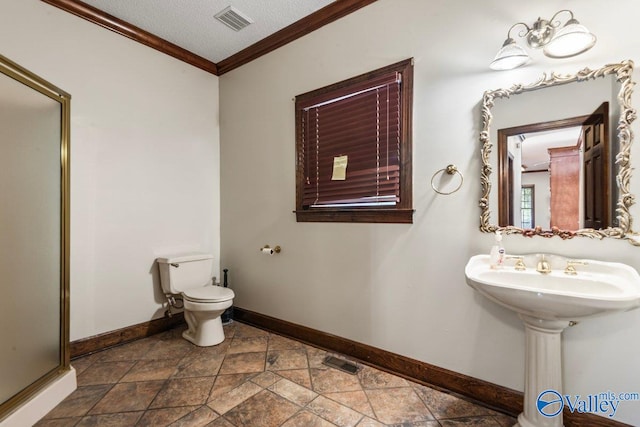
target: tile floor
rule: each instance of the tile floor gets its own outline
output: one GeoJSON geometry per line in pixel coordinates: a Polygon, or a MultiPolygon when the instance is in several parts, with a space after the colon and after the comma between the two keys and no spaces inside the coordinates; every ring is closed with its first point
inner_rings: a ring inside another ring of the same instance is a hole
{"type": "Polygon", "coordinates": [[[328,352],[237,322],[225,326],[226,340],[218,346],[203,348],[195,346],[181,338],[182,326],[160,334],[74,360],[72,364],[77,371],[78,389],[36,424],[40,427],[95,426],[118,426],[307,427],[357,426],[362,427],[395,426],[404,427],[513,426],[515,419],[442,392],[417,384],[364,365],[355,376],[321,364],[328,352]]]}

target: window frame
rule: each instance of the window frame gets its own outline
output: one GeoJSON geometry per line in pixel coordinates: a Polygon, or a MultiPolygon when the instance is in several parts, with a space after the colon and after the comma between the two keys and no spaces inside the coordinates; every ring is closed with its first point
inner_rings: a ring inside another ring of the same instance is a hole
{"type": "Polygon", "coordinates": [[[534,229],[536,224],[535,217],[535,184],[526,184],[521,186],[521,195],[520,218],[522,227],[525,228],[522,219],[522,211],[526,210],[530,211],[531,222],[531,226],[526,228],[534,229]],[[523,206],[524,202],[523,194],[525,190],[529,191],[531,198],[531,208],[526,208],[523,206]]]}
{"type": "Polygon", "coordinates": [[[299,95],[295,97],[296,155],[296,208],[295,212],[297,222],[344,222],[367,223],[412,223],[414,210],[412,206],[412,117],[413,95],[413,57],[370,72],[318,89],[299,95]],[[303,203],[303,197],[305,177],[305,166],[303,144],[302,109],[299,105],[312,98],[347,89],[352,86],[358,85],[396,71],[401,74],[402,82],[400,86],[400,188],[399,193],[400,201],[394,206],[364,207],[328,207],[304,208],[303,203]]]}

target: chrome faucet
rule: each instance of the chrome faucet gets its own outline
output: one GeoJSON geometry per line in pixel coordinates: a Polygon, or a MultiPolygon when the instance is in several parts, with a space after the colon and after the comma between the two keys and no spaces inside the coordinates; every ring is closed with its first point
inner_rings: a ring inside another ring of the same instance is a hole
{"type": "Polygon", "coordinates": [[[546,255],[542,254],[540,259],[537,264],[536,269],[536,271],[542,274],[547,274],[551,273],[551,268],[549,263],[546,259],[545,261],[545,256],[546,255]]]}

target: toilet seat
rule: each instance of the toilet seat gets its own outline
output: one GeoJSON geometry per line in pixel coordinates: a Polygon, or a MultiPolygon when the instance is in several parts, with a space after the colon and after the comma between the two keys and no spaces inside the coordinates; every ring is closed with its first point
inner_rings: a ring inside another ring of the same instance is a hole
{"type": "Polygon", "coordinates": [[[209,302],[218,302],[227,301],[234,298],[234,293],[231,289],[220,286],[203,286],[205,287],[194,288],[186,290],[182,292],[183,297],[188,301],[204,303],[209,302]]]}

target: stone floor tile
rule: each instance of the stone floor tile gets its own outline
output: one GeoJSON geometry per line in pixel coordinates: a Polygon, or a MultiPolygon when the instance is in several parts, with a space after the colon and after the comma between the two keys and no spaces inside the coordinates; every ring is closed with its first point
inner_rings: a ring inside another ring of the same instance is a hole
{"type": "Polygon", "coordinates": [[[375,418],[372,408],[364,391],[351,391],[347,392],[324,393],[324,396],[336,401],[367,416],[375,418]]]}
{"type": "Polygon", "coordinates": [[[186,378],[172,379],[167,381],[150,406],[152,408],[172,407],[194,405],[201,405],[206,403],[215,380],[213,377],[201,377],[197,378],[186,378]]]}
{"type": "Polygon", "coordinates": [[[500,427],[500,425],[494,417],[488,416],[486,417],[467,417],[451,419],[441,420],[438,421],[442,427],[500,427]]]}
{"type": "Polygon", "coordinates": [[[170,427],[198,427],[205,426],[217,419],[220,416],[217,414],[207,406],[202,406],[195,410],[171,424],[170,423],[170,427]]]}
{"type": "Polygon", "coordinates": [[[265,372],[258,374],[251,379],[252,382],[264,388],[266,388],[272,385],[278,381],[282,379],[282,377],[270,371],[265,371],[265,372]]]}
{"type": "Polygon", "coordinates": [[[222,417],[218,418],[212,422],[206,425],[206,427],[236,427],[228,421],[222,417]]]}
{"type": "Polygon", "coordinates": [[[83,417],[81,421],[75,427],[127,427],[134,426],[144,413],[141,411],[138,412],[132,412],[108,414],[98,415],[94,415],[83,417]]]}
{"type": "Polygon", "coordinates": [[[434,419],[429,410],[411,387],[404,387],[402,388],[392,388],[365,390],[377,419],[381,422],[387,424],[396,424],[409,423],[421,421],[429,421],[434,419]]]}
{"type": "MultiPolygon", "coordinates": [[[[299,412],[283,424],[282,423],[282,427],[335,427],[335,424],[331,423],[316,415],[310,412],[306,411],[299,412]]],[[[383,427],[383,425],[379,425],[383,427]]]]}
{"type": "Polygon", "coordinates": [[[172,376],[174,378],[179,378],[213,376],[217,375],[219,371],[225,356],[222,354],[203,354],[199,352],[193,352],[186,356],[178,363],[175,371],[172,376]]]}
{"type": "Polygon", "coordinates": [[[227,354],[243,353],[256,352],[266,352],[268,343],[268,336],[259,336],[257,337],[234,337],[228,349],[227,354]]]}
{"type": "Polygon", "coordinates": [[[58,405],[45,416],[45,419],[62,418],[84,416],[99,400],[103,398],[112,387],[112,385],[104,385],[81,386],[74,391],[58,405]]]}
{"type": "Polygon", "coordinates": [[[357,374],[364,389],[387,388],[405,387],[409,385],[409,382],[400,377],[379,370],[368,366],[363,366],[357,374]]]}
{"type": "Polygon", "coordinates": [[[269,390],[295,403],[300,406],[304,406],[317,397],[318,395],[310,389],[303,387],[287,379],[283,379],[268,387],[269,390]]]}
{"type": "Polygon", "coordinates": [[[232,337],[227,336],[225,331],[225,340],[217,345],[204,347],[197,346],[193,346],[190,352],[187,356],[191,357],[191,356],[195,357],[197,355],[205,356],[208,355],[225,355],[227,352],[233,339],[232,337]]]}
{"type": "Polygon", "coordinates": [[[159,340],[149,337],[114,347],[93,355],[99,357],[99,361],[105,362],[110,361],[133,361],[142,359],[158,342],[159,340]]]}
{"type": "Polygon", "coordinates": [[[309,367],[312,368],[324,370],[330,369],[328,366],[323,364],[324,360],[329,353],[327,351],[316,348],[309,345],[305,345],[306,350],[308,359],[309,367]]]}
{"type": "Polygon", "coordinates": [[[501,427],[510,427],[514,426],[517,422],[517,418],[503,414],[499,414],[495,415],[494,416],[494,417],[501,427]]]}
{"type": "Polygon", "coordinates": [[[312,387],[309,369],[298,369],[296,370],[281,370],[277,371],[277,374],[282,377],[286,378],[304,387],[311,389],[312,387]]]}
{"type": "Polygon", "coordinates": [[[356,427],[387,427],[383,424],[376,420],[368,417],[365,417],[358,423],[356,427]]]}
{"type": "Polygon", "coordinates": [[[47,419],[45,418],[37,422],[33,427],[74,427],[81,419],[81,417],[73,417],[69,418],[47,419]]]}
{"type": "Polygon", "coordinates": [[[307,405],[307,409],[317,415],[335,424],[340,427],[349,427],[356,426],[363,417],[363,415],[349,408],[321,395],[307,405]]]}
{"type": "Polygon", "coordinates": [[[269,333],[263,330],[241,323],[236,323],[235,328],[234,335],[234,339],[240,337],[268,337],[269,333]]]}
{"type": "Polygon", "coordinates": [[[159,360],[142,360],[137,362],[119,382],[129,382],[148,381],[169,379],[176,370],[180,359],[163,359],[159,360]]]}
{"type": "Polygon", "coordinates": [[[210,394],[209,400],[216,398],[223,394],[228,392],[253,378],[256,377],[256,374],[232,374],[228,375],[219,375],[216,377],[214,385],[210,394]]]}
{"type": "Polygon", "coordinates": [[[210,398],[207,403],[207,405],[220,414],[224,414],[230,410],[263,390],[263,388],[256,384],[250,381],[247,381],[237,387],[232,389],[225,393],[210,398]]]}
{"type": "Polygon", "coordinates": [[[263,372],[265,367],[265,361],[266,353],[262,352],[257,353],[243,353],[227,355],[224,360],[219,372],[221,374],[252,373],[263,372]]]}
{"type": "Polygon", "coordinates": [[[167,426],[176,421],[195,410],[199,409],[199,406],[182,406],[184,407],[165,408],[161,408],[149,410],[146,411],[136,425],[136,427],[152,427],[167,426]]]}
{"type": "Polygon", "coordinates": [[[237,406],[223,416],[235,426],[268,427],[279,426],[283,423],[299,410],[300,407],[289,401],[266,390],[264,390],[237,406]]]}
{"type": "Polygon", "coordinates": [[[145,360],[170,359],[180,359],[187,355],[195,346],[195,345],[182,338],[178,339],[168,340],[161,340],[146,353],[141,358],[145,360]]]}
{"type": "Polygon", "coordinates": [[[266,364],[266,369],[275,371],[282,370],[301,369],[308,368],[308,361],[306,352],[303,350],[271,350],[267,353],[266,364]]]}
{"type": "Polygon", "coordinates": [[[313,390],[321,394],[331,392],[353,391],[362,390],[358,377],[332,368],[326,369],[320,369],[312,368],[310,372],[313,390]]]}
{"type": "Polygon", "coordinates": [[[133,367],[136,362],[134,361],[120,361],[118,362],[97,362],[88,367],[83,373],[77,376],[77,382],[78,386],[82,386],[104,384],[115,384],[133,367]]]}
{"type": "Polygon", "coordinates": [[[109,426],[135,426],[282,427],[440,427],[472,426],[485,427],[510,427],[517,421],[513,418],[472,403],[458,396],[437,391],[364,365],[355,376],[322,364],[327,355],[343,356],[237,322],[224,326],[226,340],[216,346],[198,347],[182,338],[183,325],[156,335],[76,359],[72,363],[76,370],[80,387],[37,423],[36,427],[109,426]]]}
{"type": "Polygon", "coordinates": [[[441,427],[441,424],[436,420],[432,420],[428,421],[421,421],[409,423],[395,424],[390,424],[387,426],[392,427],[441,427]]]}
{"type": "Polygon", "coordinates": [[[418,395],[430,410],[434,417],[439,420],[443,419],[467,417],[471,416],[494,415],[498,415],[496,412],[481,406],[472,403],[450,394],[446,393],[427,387],[415,384],[414,389],[418,395]]]}
{"type": "Polygon", "coordinates": [[[121,383],[115,385],[89,412],[90,415],[112,413],[135,411],[142,411],[148,408],[150,404],[163,386],[164,381],[151,381],[149,382],[143,382],[121,383]]]}
{"type": "Polygon", "coordinates": [[[71,365],[76,371],[76,376],[80,375],[85,370],[94,363],[100,360],[102,356],[100,352],[71,360],[71,365]]]}
{"type": "Polygon", "coordinates": [[[269,336],[268,349],[271,350],[304,350],[304,344],[298,341],[275,334],[271,333],[269,336]]]}

